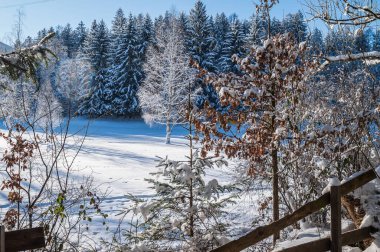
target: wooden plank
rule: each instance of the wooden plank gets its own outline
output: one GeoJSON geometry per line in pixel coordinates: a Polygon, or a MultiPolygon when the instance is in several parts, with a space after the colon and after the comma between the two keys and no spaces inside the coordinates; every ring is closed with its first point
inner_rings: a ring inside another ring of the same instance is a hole
{"type": "Polygon", "coordinates": [[[8,232],[5,233],[5,250],[8,252],[13,252],[34,249],[41,248],[45,247],[45,244],[44,231],[42,227],[38,227],[38,228],[27,229],[8,232]]]}
{"type": "Polygon", "coordinates": [[[369,238],[371,238],[371,234],[376,233],[378,230],[376,228],[372,227],[365,227],[363,228],[350,231],[347,232],[342,235],[342,246],[351,245],[369,238]]]}
{"type": "MultiPolygon", "coordinates": [[[[279,252],[303,252],[305,251],[310,252],[318,252],[327,251],[331,249],[331,241],[329,237],[324,238],[301,244],[278,251],[279,252]]],[[[371,233],[374,233],[378,231],[372,227],[365,227],[365,228],[353,230],[342,234],[342,246],[351,245],[371,237],[371,233]]]]}
{"type": "Polygon", "coordinates": [[[324,238],[304,243],[291,247],[280,250],[277,252],[306,252],[304,251],[311,252],[321,252],[330,250],[331,244],[330,236],[326,238],[324,238]]]}
{"type": "Polygon", "coordinates": [[[4,226],[0,226],[0,252],[5,252],[5,228],[4,226]]]}
{"type": "Polygon", "coordinates": [[[331,221],[330,225],[331,237],[331,252],[340,252],[342,251],[341,222],[341,197],[340,186],[331,186],[330,189],[330,193],[331,215],[331,221]]]}
{"type": "MultiPolygon", "coordinates": [[[[326,206],[330,203],[330,193],[326,193],[317,199],[306,204],[295,211],[292,214],[285,216],[279,220],[271,223],[267,225],[259,227],[251,231],[245,235],[222,246],[211,251],[218,252],[231,252],[240,251],[247,248],[285,228],[288,226],[293,224],[307,216],[313,213],[326,206]]],[[[348,181],[341,185],[341,195],[344,195],[362,186],[367,183],[376,178],[375,172],[371,169],[348,181]]]]}

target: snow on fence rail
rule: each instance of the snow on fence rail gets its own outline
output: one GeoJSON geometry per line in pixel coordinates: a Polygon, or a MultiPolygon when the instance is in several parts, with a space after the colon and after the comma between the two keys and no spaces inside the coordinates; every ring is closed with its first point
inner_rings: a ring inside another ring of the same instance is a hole
{"type": "Polygon", "coordinates": [[[44,231],[42,227],[28,229],[5,232],[4,226],[0,226],[0,252],[14,252],[34,249],[43,248],[45,247],[45,242],[44,231]]]}
{"type": "Polygon", "coordinates": [[[231,252],[240,251],[249,247],[265,239],[302,219],[311,214],[330,204],[332,205],[332,216],[334,216],[331,225],[331,238],[322,239],[305,244],[301,244],[301,250],[283,250],[286,251],[306,251],[305,248],[309,248],[310,244],[314,243],[318,245],[320,249],[314,248],[308,251],[310,252],[323,251],[328,246],[330,251],[339,251],[339,248],[346,243],[356,235],[362,240],[368,238],[371,230],[364,228],[341,234],[340,210],[341,208],[340,200],[341,196],[345,195],[366,184],[374,179],[378,176],[375,170],[370,169],[347,181],[339,186],[332,186],[330,191],[325,193],[317,199],[304,205],[292,213],[276,221],[264,226],[261,226],[251,231],[245,235],[222,246],[211,251],[212,252],[231,252]]]}

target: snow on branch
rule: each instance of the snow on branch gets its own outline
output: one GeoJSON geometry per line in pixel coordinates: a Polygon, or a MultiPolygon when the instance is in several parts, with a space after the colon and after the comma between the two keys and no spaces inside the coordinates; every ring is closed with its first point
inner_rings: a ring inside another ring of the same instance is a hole
{"type": "Polygon", "coordinates": [[[36,81],[36,72],[38,63],[42,61],[46,63],[49,56],[55,56],[51,50],[46,47],[46,43],[56,34],[54,33],[50,33],[42,39],[35,45],[8,53],[0,54],[0,74],[4,74],[14,79],[18,79],[22,74],[35,81],[36,81]]]}
{"type": "Polygon", "coordinates": [[[372,51],[370,52],[366,52],[354,54],[348,54],[335,56],[331,56],[325,57],[325,62],[321,65],[320,69],[322,69],[328,65],[329,64],[335,62],[345,62],[361,60],[365,61],[368,64],[375,64],[379,63],[380,59],[380,52],[376,51],[372,51]]]}
{"type": "Polygon", "coordinates": [[[313,1],[307,0],[306,3],[310,10],[311,14],[314,18],[317,18],[330,25],[339,25],[360,26],[364,26],[368,24],[376,21],[380,19],[380,11],[376,5],[369,4],[369,6],[364,4],[364,1],[354,0],[337,0],[327,1],[321,0],[313,1]]]}

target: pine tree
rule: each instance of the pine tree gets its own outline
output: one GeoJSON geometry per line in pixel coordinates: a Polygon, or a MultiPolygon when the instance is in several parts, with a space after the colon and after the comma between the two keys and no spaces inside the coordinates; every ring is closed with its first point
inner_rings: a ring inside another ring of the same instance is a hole
{"type": "Polygon", "coordinates": [[[372,50],[376,51],[380,51],[380,29],[377,29],[374,35],[373,40],[372,50]]]}
{"type": "Polygon", "coordinates": [[[372,35],[372,30],[370,29],[368,29],[363,32],[359,32],[356,34],[354,34],[355,37],[354,42],[354,46],[355,52],[368,52],[370,49],[370,43],[372,35]]]}
{"type": "Polygon", "coordinates": [[[254,45],[261,45],[263,40],[267,38],[267,29],[265,19],[261,19],[259,15],[252,15],[251,20],[249,32],[247,39],[247,44],[248,48],[249,48],[254,45]]]}
{"type": "Polygon", "coordinates": [[[136,216],[137,221],[130,224],[137,230],[125,232],[128,242],[128,247],[135,243],[132,249],[134,251],[206,251],[222,245],[228,241],[226,228],[228,224],[223,221],[224,207],[235,202],[233,193],[228,197],[220,197],[220,193],[229,192],[237,188],[232,185],[220,185],[216,178],[206,182],[205,177],[207,170],[215,166],[220,167],[228,164],[222,157],[212,157],[202,158],[199,151],[194,146],[194,133],[193,126],[194,116],[192,110],[191,94],[189,89],[188,104],[186,108],[186,117],[189,125],[187,138],[189,142],[189,155],[186,161],[175,161],[168,158],[161,159],[158,164],[159,171],[151,174],[156,178],[146,179],[156,191],[156,196],[146,201],[132,196],[129,198],[136,204],[133,208],[128,210],[127,213],[132,211],[136,216]]]}
{"type": "Polygon", "coordinates": [[[93,71],[89,93],[80,104],[79,111],[80,114],[91,116],[98,116],[103,115],[109,112],[109,104],[106,104],[104,96],[105,87],[107,83],[107,74],[109,50],[109,32],[103,20],[98,23],[94,20],[84,43],[83,54],[85,59],[87,59],[92,67],[93,71]]]}
{"type": "Polygon", "coordinates": [[[83,46],[87,33],[85,25],[82,20],[80,22],[74,31],[74,52],[79,52],[83,46]]]}
{"type": "Polygon", "coordinates": [[[311,53],[315,55],[317,55],[321,54],[324,50],[324,43],[322,33],[318,28],[314,28],[310,38],[310,42],[309,44],[311,48],[311,53]]]}
{"type": "Polygon", "coordinates": [[[139,108],[137,96],[137,90],[142,77],[142,64],[139,52],[138,35],[136,25],[136,19],[130,14],[126,24],[125,31],[122,35],[121,42],[117,48],[113,53],[115,61],[112,63],[111,72],[112,77],[111,82],[115,93],[112,102],[113,114],[119,116],[133,116],[139,114],[139,108]]]}
{"type": "Polygon", "coordinates": [[[149,15],[147,14],[143,19],[143,23],[141,27],[138,32],[139,34],[139,43],[138,41],[139,47],[139,54],[142,62],[145,62],[146,60],[146,52],[148,47],[152,41],[153,39],[153,23],[149,15]]]}
{"type": "MultiPolygon", "coordinates": [[[[213,46],[214,40],[212,36],[212,30],[211,23],[207,14],[205,5],[199,0],[195,4],[194,8],[190,10],[189,21],[189,35],[187,43],[190,56],[196,62],[203,68],[210,71],[214,71],[215,69],[214,65],[215,59],[214,50],[213,46]]],[[[217,95],[215,91],[211,85],[206,85],[202,84],[202,80],[200,78],[198,81],[199,85],[202,85],[203,91],[203,95],[198,98],[197,105],[202,106],[206,101],[212,105],[217,107],[217,95]]]]}
{"type": "Polygon", "coordinates": [[[227,38],[228,34],[230,31],[230,25],[228,19],[224,13],[220,13],[222,14],[217,14],[215,18],[215,24],[214,28],[215,40],[216,44],[214,48],[215,60],[216,58],[217,63],[216,67],[216,71],[220,73],[226,71],[225,66],[227,64],[226,59],[228,60],[231,55],[228,53],[226,54],[225,50],[223,50],[226,43],[227,38]]]}
{"type": "Polygon", "coordinates": [[[283,32],[283,25],[281,21],[274,17],[273,19],[272,17],[271,24],[271,35],[274,36],[280,34],[284,33],[283,32]]]}
{"type": "Polygon", "coordinates": [[[206,8],[204,4],[199,0],[195,4],[194,8],[190,10],[189,21],[189,40],[188,42],[190,55],[201,67],[206,69],[210,71],[214,69],[213,62],[214,55],[212,45],[213,40],[212,33],[212,29],[211,24],[206,12],[206,8]]]}
{"type": "Polygon", "coordinates": [[[297,43],[299,43],[306,40],[307,28],[303,15],[299,10],[296,14],[288,14],[284,20],[284,28],[286,32],[288,32],[292,33],[297,43]]]}
{"type": "Polygon", "coordinates": [[[67,24],[63,29],[60,35],[60,40],[61,38],[62,43],[66,48],[67,56],[70,58],[72,58],[75,45],[74,34],[70,24],[67,24]]]}
{"type": "Polygon", "coordinates": [[[223,72],[238,72],[238,70],[235,66],[232,61],[232,56],[235,55],[239,57],[243,56],[245,53],[244,47],[245,41],[242,24],[240,22],[236,15],[232,15],[234,16],[231,16],[230,27],[227,37],[223,46],[223,53],[224,57],[223,64],[223,72]]]}
{"type": "Polygon", "coordinates": [[[189,40],[190,35],[189,20],[188,16],[183,12],[181,12],[178,17],[179,27],[182,32],[182,36],[184,41],[184,45],[186,49],[186,52],[189,53],[189,49],[190,45],[189,43],[190,39],[189,40]]]}

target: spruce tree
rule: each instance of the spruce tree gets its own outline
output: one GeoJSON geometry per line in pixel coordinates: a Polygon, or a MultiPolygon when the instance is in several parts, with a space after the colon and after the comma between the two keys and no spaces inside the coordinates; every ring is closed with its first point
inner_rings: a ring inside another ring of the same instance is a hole
{"type": "Polygon", "coordinates": [[[303,15],[299,10],[297,13],[293,14],[288,14],[284,20],[284,28],[286,32],[288,32],[292,33],[297,43],[299,43],[306,40],[307,28],[303,15]]]}
{"type": "Polygon", "coordinates": [[[380,29],[377,29],[374,35],[373,39],[372,50],[376,51],[380,51],[380,29]]]}
{"type": "Polygon", "coordinates": [[[84,43],[83,53],[84,57],[88,60],[92,67],[93,71],[89,93],[82,101],[78,113],[90,116],[98,116],[107,114],[109,111],[109,104],[107,104],[104,98],[105,93],[104,93],[107,82],[107,74],[109,50],[109,32],[103,20],[98,23],[94,20],[84,43]]]}
{"type": "Polygon", "coordinates": [[[85,25],[82,20],[80,22],[74,31],[74,50],[75,52],[79,52],[83,46],[87,33],[85,25]]]}
{"type": "Polygon", "coordinates": [[[309,44],[311,49],[311,53],[315,55],[318,55],[324,51],[324,45],[322,33],[318,28],[314,28],[310,38],[310,42],[309,44]]]}
{"type": "Polygon", "coordinates": [[[215,40],[216,44],[214,48],[214,52],[217,64],[216,67],[216,71],[220,73],[226,71],[225,66],[227,64],[226,59],[228,60],[231,55],[228,53],[226,54],[225,50],[223,50],[227,40],[227,36],[230,31],[230,25],[228,19],[224,13],[220,13],[222,14],[217,14],[215,18],[215,24],[214,28],[215,40]]]}
{"type": "Polygon", "coordinates": [[[63,29],[61,32],[60,36],[62,43],[66,48],[67,56],[70,58],[72,58],[75,45],[74,34],[70,24],[67,24],[63,29]]]}
{"type": "MultiPolygon", "coordinates": [[[[190,56],[193,60],[199,64],[199,66],[209,71],[215,71],[214,65],[215,59],[213,44],[214,40],[212,36],[212,29],[210,20],[206,12],[206,8],[202,1],[198,0],[195,4],[194,8],[190,10],[189,21],[189,35],[187,43],[190,56]]],[[[202,84],[202,80],[199,79],[198,82],[203,88],[203,96],[200,96],[197,102],[197,106],[202,106],[206,101],[213,106],[217,106],[217,95],[215,91],[211,85],[202,84]]]]}
{"type": "Polygon", "coordinates": [[[115,93],[114,98],[112,101],[113,114],[119,116],[133,116],[139,114],[139,109],[137,95],[136,95],[138,87],[142,77],[142,62],[139,53],[138,34],[136,26],[136,19],[130,14],[126,25],[126,29],[121,39],[121,42],[114,53],[115,60],[118,59],[112,65],[112,77],[111,81],[115,93]]]}
{"type": "Polygon", "coordinates": [[[235,55],[239,57],[243,56],[245,53],[244,47],[245,39],[242,25],[236,15],[232,15],[230,23],[230,28],[223,46],[223,52],[224,58],[222,68],[224,72],[238,72],[238,69],[234,65],[232,61],[232,56],[235,55]]]}

